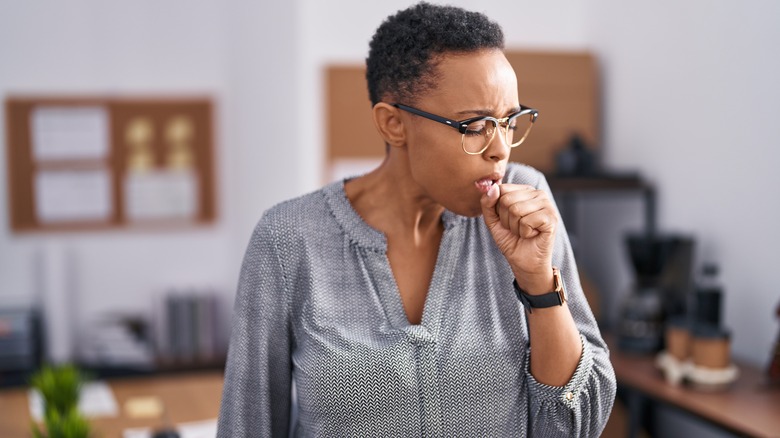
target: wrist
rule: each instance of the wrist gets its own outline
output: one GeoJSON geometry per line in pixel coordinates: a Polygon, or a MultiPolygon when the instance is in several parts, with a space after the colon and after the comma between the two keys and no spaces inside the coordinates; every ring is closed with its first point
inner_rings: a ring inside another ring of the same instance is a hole
{"type": "Polygon", "coordinates": [[[550,292],[554,289],[555,285],[553,269],[551,266],[539,272],[534,272],[532,273],[515,270],[513,269],[516,281],[519,287],[529,295],[538,295],[550,292]]]}
{"type": "Polygon", "coordinates": [[[529,313],[533,313],[533,309],[542,309],[555,306],[563,306],[567,300],[565,288],[560,272],[557,268],[552,268],[553,284],[550,291],[546,289],[548,291],[539,293],[534,288],[534,293],[525,290],[518,284],[517,279],[513,282],[516,295],[518,299],[523,305],[529,313]]]}

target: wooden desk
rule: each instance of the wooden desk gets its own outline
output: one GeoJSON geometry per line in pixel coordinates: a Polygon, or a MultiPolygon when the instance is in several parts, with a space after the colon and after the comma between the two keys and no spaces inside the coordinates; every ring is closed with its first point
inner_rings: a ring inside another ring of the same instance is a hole
{"type": "MultiPolygon", "coordinates": [[[[123,410],[124,404],[129,398],[141,396],[156,396],[160,398],[171,422],[175,424],[187,422],[215,419],[218,415],[224,376],[218,371],[205,372],[182,374],[169,374],[151,377],[139,377],[108,380],[118,405],[119,413],[118,417],[99,417],[90,419],[95,437],[115,438],[121,437],[123,429],[141,427],[159,427],[164,425],[164,419],[133,419],[126,416],[123,410]]],[[[31,419],[28,406],[27,387],[0,391],[0,438],[22,438],[31,436],[30,425],[31,419]]]]}
{"type": "Polygon", "coordinates": [[[646,398],[665,403],[683,410],[707,421],[712,424],[741,436],[770,437],[780,437],[780,387],[771,387],[767,385],[764,372],[756,367],[739,364],[739,378],[726,390],[715,392],[694,389],[685,385],[677,386],[669,385],[654,364],[654,356],[628,354],[617,349],[617,343],[614,337],[605,334],[605,339],[609,345],[611,359],[619,386],[629,391],[634,399],[628,401],[632,426],[628,436],[635,434],[638,422],[637,409],[632,409],[631,404],[646,398]]]}

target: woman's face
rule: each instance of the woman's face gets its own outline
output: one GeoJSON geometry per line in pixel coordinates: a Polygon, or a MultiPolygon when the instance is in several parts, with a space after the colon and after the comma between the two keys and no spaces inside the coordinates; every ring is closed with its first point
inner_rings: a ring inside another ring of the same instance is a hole
{"type": "MultiPolygon", "coordinates": [[[[510,150],[506,142],[503,129],[498,131],[485,151],[479,155],[467,155],[461,147],[461,133],[449,126],[401,111],[407,128],[406,144],[412,178],[430,199],[457,214],[474,217],[481,214],[480,199],[489,186],[489,182],[503,179],[510,150]]],[[[474,53],[442,55],[437,66],[438,79],[436,87],[418,96],[412,105],[421,110],[456,120],[461,120],[478,116],[489,116],[501,118],[517,111],[519,107],[516,76],[511,66],[500,50],[485,50],[474,53]]]]}

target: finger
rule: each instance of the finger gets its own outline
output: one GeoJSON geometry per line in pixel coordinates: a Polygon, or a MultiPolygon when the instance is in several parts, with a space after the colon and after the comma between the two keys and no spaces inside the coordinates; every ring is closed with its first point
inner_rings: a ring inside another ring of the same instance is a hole
{"type": "Polygon", "coordinates": [[[542,190],[530,189],[532,190],[518,190],[502,192],[499,201],[507,206],[520,202],[524,202],[536,199],[547,199],[547,194],[542,190]]]}
{"type": "Polygon", "coordinates": [[[480,201],[482,209],[484,221],[489,228],[500,221],[496,208],[500,194],[500,184],[493,184],[486,194],[483,195],[480,201]]]}
{"type": "Polygon", "coordinates": [[[549,208],[544,208],[542,209],[527,215],[518,221],[518,235],[524,238],[532,238],[540,235],[553,236],[557,223],[557,216],[553,210],[549,208]]]}
{"type": "Polygon", "coordinates": [[[499,200],[500,208],[513,215],[525,216],[533,212],[551,205],[544,192],[537,191],[535,192],[515,192],[502,196],[499,200]]]}
{"type": "Polygon", "coordinates": [[[521,202],[513,204],[508,208],[507,212],[509,228],[513,235],[521,236],[523,229],[521,228],[525,225],[524,218],[538,211],[542,210],[546,207],[545,203],[538,200],[530,200],[532,201],[521,202]]]}
{"type": "Polygon", "coordinates": [[[520,236],[521,220],[522,222],[523,216],[521,215],[514,215],[510,213],[508,220],[509,228],[512,235],[516,236],[520,236]]]}
{"type": "Polygon", "coordinates": [[[510,219],[507,215],[508,206],[520,199],[524,199],[523,194],[529,195],[536,189],[532,186],[523,184],[503,184],[500,186],[501,192],[499,200],[500,203],[502,198],[507,197],[503,201],[503,203],[496,208],[503,227],[510,230],[510,219]]]}
{"type": "Polygon", "coordinates": [[[551,204],[545,193],[541,191],[516,191],[502,196],[499,200],[499,206],[498,210],[501,223],[514,234],[517,236],[519,231],[517,221],[523,217],[542,209],[550,207],[551,204]]]}
{"type": "Polygon", "coordinates": [[[518,190],[509,192],[502,194],[498,201],[498,207],[496,208],[501,223],[504,228],[509,229],[515,232],[517,227],[512,225],[518,218],[533,211],[529,208],[523,208],[523,204],[530,202],[535,198],[535,192],[532,190],[520,189],[518,190]]]}
{"type": "Polygon", "coordinates": [[[528,185],[516,184],[502,184],[499,186],[500,190],[500,197],[502,197],[514,193],[518,195],[522,193],[530,193],[536,190],[536,188],[532,186],[528,185]]]}
{"type": "Polygon", "coordinates": [[[530,191],[537,190],[535,186],[524,184],[515,184],[505,183],[500,185],[501,195],[511,192],[518,191],[530,191]]]}

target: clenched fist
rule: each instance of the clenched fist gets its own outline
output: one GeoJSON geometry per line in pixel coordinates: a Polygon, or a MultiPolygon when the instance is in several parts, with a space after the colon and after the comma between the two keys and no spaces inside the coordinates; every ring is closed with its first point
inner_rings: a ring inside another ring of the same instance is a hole
{"type": "Polygon", "coordinates": [[[545,191],[537,189],[529,185],[507,184],[493,184],[481,200],[481,204],[484,220],[498,247],[509,263],[521,288],[531,294],[550,292],[552,285],[552,255],[558,219],[556,209],[545,191]]]}

